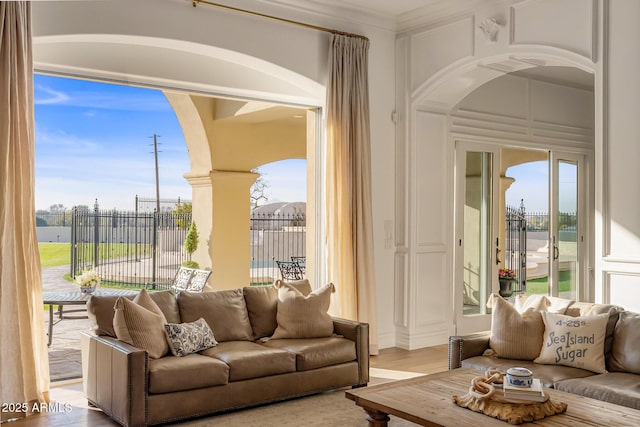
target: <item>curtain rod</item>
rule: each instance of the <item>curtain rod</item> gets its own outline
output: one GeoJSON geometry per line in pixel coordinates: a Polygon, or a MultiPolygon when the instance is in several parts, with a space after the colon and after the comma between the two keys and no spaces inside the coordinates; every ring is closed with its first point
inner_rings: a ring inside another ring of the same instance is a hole
{"type": "Polygon", "coordinates": [[[191,1],[194,7],[201,3],[208,5],[243,13],[279,21],[296,25],[311,29],[330,33],[338,35],[342,35],[352,37],[369,40],[367,37],[357,34],[350,33],[305,23],[275,16],[239,8],[218,3],[206,0],[185,0],[187,1],[191,1]]]}

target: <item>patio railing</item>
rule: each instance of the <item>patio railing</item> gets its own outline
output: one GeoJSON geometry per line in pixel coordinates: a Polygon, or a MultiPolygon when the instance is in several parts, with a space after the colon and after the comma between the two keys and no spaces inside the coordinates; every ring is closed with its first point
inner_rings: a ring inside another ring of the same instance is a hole
{"type": "Polygon", "coordinates": [[[304,257],[306,253],[306,216],[302,214],[267,214],[253,213],[251,217],[250,238],[251,249],[250,278],[252,284],[263,284],[270,283],[281,277],[276,261],[290,261],[292,257],[304,257]]]}

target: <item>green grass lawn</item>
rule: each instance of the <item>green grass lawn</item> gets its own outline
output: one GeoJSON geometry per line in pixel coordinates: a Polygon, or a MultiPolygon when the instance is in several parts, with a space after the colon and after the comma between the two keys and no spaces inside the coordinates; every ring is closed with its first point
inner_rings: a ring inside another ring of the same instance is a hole
{"type": "MultiPolygon", "coordinates": [[[[71,247],[70,243],[48,243],[42,242],[38,244],[42,267],[44,268],[71,264],[71,247]]],[[[108,245],[100,245],[99,250],[99,259],[104,260],[118,258],[133,254],[134,249],[133,245],[123,244],[112,244],[108,245]]],[[[77,249],[85,251],[85,258],[90,258],[94,249],[92,244],[80,244],[77,249]]],[[[148,255],[151,250],[151,245],[138,245],[138,256],[148,255]]]]}
{"type": "MultiPolygon", "coordinates": [[[[526,294],[549,294],[549,289],[548,276],[540,278],[527,280],[526,285],[526,294]]],[[[568,271],[559,271],[559,293],[571,291],[571,272],[567,270],[568,271]]]]}
{"type": "Polygon", "coordinates": [[[38,243],[41,262],[43,268],[71,264],[70,260],[71,248],[70,243],[43,243],[38,243]]]}

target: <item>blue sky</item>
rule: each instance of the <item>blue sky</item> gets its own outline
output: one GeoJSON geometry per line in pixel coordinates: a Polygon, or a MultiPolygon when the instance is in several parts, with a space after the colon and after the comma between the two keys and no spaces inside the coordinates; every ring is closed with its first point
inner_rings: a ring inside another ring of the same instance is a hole
{"type": "MultiPolygon", "coordinates": [[[[136,196],[155,198],[155,175],[152,134],[159,135],[160,198],[191,199],[191,188],[182,175],[190,170],[187,150],[179,123],[171,107],[161,91],[41,75],[35,74],[34,81],[36,136],[36,209],[48,209],[51,205],[60,203],[69,208],[75,205],[93,205],[96,197],[103,209],[120,209],[133,210],[136,196]]],[[[267,191],[270,202],[283,201],[304,201],[306,197],[306,160],[287,160],[262,166],[260,170],[269,187],[267,191]]]]}
{"type": "MultiPolygon", "coordinates": [[[[515,166],[509,167],[506,172],[506,176],[514,178],[515,182],[510,186],[506,193],[506,204],[516,207],[520,207],[520,200],[523,198],[526,211],[533,213],[548,213],[548,193],[549,167],[547,161],[536,161],[515,166]]],[[[575,166],[560,162],[558,174],[560,188],[559,199],[559,209],[563,212],[576,212],[577,187],[575,166]]]]}

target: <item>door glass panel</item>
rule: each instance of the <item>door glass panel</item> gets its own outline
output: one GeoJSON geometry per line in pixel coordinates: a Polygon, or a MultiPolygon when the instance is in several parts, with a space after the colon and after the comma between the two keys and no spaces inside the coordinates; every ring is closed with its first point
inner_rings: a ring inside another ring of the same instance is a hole
{"type": "Polygon", "coordinates": [[[559,297],[577,300],[578,265],[578,163],[573,161],[558,160],[558,184],[557,241],[554,256],[558,264],[558,276],[556,281],[559,297]]]}
{"type": "Polygon", "coordinates": [[[485,152],[466,152],[464,211],[464,233],[463,258],[464,262],[463,283],[463,291],[464,315],[487,314],[486,302],[492,286],[492,253],[493,243],[491,238],[492,222],[492,207],[493,193],[492,170],[493,154],[485,152]]]}

